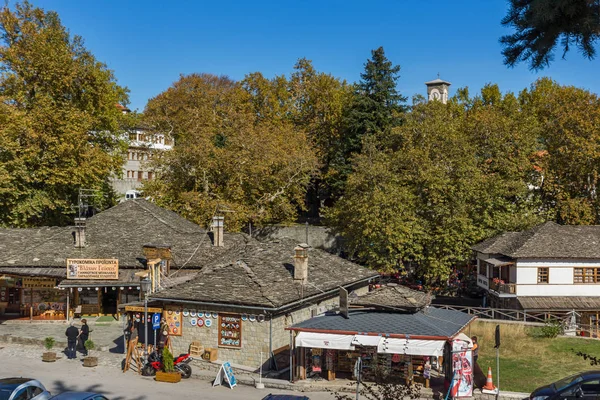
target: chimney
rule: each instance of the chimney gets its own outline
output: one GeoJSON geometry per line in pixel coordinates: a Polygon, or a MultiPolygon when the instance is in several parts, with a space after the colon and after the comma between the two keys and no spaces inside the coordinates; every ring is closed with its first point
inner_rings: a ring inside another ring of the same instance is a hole
{"type": "Polygon", "coordinates": [[[224,245],[223,235],[224,231],[224,216],[214,216],[212,223],[213,236],[214,240],[213,241],[213,245],[217,247],[223,247],[224,245]]]}
{"type": "Polygon", "coordinates": [[[80,248],[81,248],[85,247],[86,243],[86,238],[85,233],[86,229],[86,218],[75,218],[75,229],[76,227],[75,236],[75,247],[80,248]]]}
{"type": "Polygon", "coordinates": [[[309,247],[308,244],[303,243],[298,245],[295,249],[294,264],[294,279],[303,281],[301,283],[307,283],[308,279],[308,251],[309,247]]]}

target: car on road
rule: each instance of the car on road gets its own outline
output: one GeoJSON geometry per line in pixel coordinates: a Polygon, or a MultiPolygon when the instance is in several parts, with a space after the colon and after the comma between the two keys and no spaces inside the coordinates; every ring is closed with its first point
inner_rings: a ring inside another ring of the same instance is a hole
{"type": "Polygon", "coordinates": [[[90,392],[82,392],[68,391],[70,392],[65,392],[57,395],[51,398],[51,400],[107,400],[109,399],[101,394],[90,392]]]}
{"type": "Polygon", "coordinates": [[[6,378],[0,379],[0,400],[46,400],[50,399],[51,395],[46,389],[42,383],[33,379],[18,377],[20,378],[6,378]]]}
{"type": "Polygon", "coordinates": [[[548,385],[535,389],[531,394],[529,400],[555,400],[560,399],[564,400],[573,399],[596,399],[600,398],[600,371],[586,371],[566,377],[548,385]]]}

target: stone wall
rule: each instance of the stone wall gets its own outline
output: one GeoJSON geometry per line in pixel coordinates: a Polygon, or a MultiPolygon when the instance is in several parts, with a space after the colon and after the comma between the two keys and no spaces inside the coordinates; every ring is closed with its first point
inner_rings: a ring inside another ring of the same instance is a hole
{"type": "MultiPolygon", "coordinates": [[[[334,235],[328,227],[320,226],[316,226],[308,225],[308,244],[312,247],[325,250],[331,253],[338,254],[343,250],[343,240],[340,236],[334,235]]],[[[294,239],[299,243],[306,243],[306,225],[301,225],[285,226],[273,225],[261,228],[252,228],[252,236],[260,240],[270,240],[288,237],[294,239]]]]}
{"type": "MultiPolygon", "coordinates": [[[[270,330],[271,316],[264,312],[264,322],[246,320],[242,322],[242,343],[241,348],[235,348],[219,347],[218,339],[219,333],[218,318],[210,318],[213,324],[209,327],[204,326],[200,327],[191,325],[189,316],[183,318],[183,325],[182,336],[171,336],[174,353],[187,352],[192,341],[198,341],[206,348],[218,348],[218,359],[253,368],[260,367],[261,351],[263,352],[263,363],[267,362],[269,354],[270,330]]],[[[290,344],[290,332],[284,329],[314,316],[334,309],[340,304],[338,296],[316,303],[307,305],[289,313],[273,316],[272,323],[272,351],[290,344]]],[[[234,314],[248,314],[247,310],[233,307],[229,308],[224,307],[199,310],[205,313],[234,314]]],[[[359,295],[367,292],[369,287],[365,286],[354,291],[359,295]]],[[[197,308],[191,305],[181,307],[191,309],[197,308]]],[[[262,313],[258,312],[253,315],[257,316],[262,313]]]]}

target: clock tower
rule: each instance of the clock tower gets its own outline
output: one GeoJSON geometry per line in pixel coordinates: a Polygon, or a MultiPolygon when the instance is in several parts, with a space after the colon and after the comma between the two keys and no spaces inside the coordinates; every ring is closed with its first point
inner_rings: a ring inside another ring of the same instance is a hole
{"type": "Polygon", "coordinates": [[[451,83],[440,79],[438,73],[438,78],[429,82],[425,82],[427,89],[428,101],[431,101],[435,100],[440,101],[444,104],[446,104],[448,99],[449,87],[451,83]]]}

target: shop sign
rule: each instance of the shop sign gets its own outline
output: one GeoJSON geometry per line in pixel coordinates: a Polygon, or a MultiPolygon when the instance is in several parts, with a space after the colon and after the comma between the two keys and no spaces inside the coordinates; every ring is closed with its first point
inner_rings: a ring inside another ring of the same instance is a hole
{"type": "Polygon", "coordinates": [[[118,259],[67,259],[67,279],[74,279],[105,280],[118,280],[118,259]]]}
{"type": "MultiPolygon", "coordinates": [[[[125,311],[128,312],[144,312],[145,308],[142,306],[125,306],[125,311]]],[[[147,307],[147,311],[151,313],[162,313],[162,308],[151,307],[147,307]]]]}
{"type": "Polygon", "coordinates": [[[22,288],[54,288],[56,285],[56,279],[49,278],[33,277],[22,277],[22,288]]]}
{"type": "Polygon", "coordinates": [[[219,323],[218,330],[219,328],[218,343],[219,347],[241,348],[242,344],[242,320],[240,315],[228,314],[223,315],[219,313],[219,323]]]}

